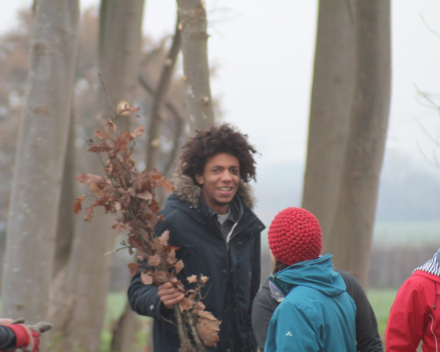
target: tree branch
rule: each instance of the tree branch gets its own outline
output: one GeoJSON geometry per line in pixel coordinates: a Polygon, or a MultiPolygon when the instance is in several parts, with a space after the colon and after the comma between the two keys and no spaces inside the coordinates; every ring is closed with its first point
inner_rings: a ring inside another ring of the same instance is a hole
{"type": "Polygon", "coordinates": [[[162,120],[160,114],[160,109],[164,101],[172,76],[178,54],[180,52],[181,40],[181,32],[179,28],[179,16],[177,16],[173,41],[162,71],[152,108],[151,115],[148,138],[147,153],[147,171],[151,171],[154,166],[156,166],[157,160],[157,154],[159,143],[156,142],[160,135],[160,129],[162,120]]]}
{"type": "MultiPolygon", "coordinates": [[[[176,131],[174,137],[174,147],[171,152],[169,159],[164,169],[163,175],[168,175],[178,152],[178,147],[177,149],[179,139],[183,133],[184,128],[185,124],[185,120],[181,114],[176,106],[170,101],[166,100],[164,104],[167,109],[172,115],[176,121],[177,126],[176,127],[176,131]]],[[[153,97],[156,93],[144,75],[140,74],[139,77],[139,82],[148,94],[152,95],[153,97]]]]}

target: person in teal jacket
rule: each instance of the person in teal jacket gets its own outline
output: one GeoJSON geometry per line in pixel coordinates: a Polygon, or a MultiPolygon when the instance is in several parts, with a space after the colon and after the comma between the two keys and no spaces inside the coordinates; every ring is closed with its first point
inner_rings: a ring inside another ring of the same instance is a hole
{"type": "Polygon", "coordinates": [[[356,352],[356,336],[355,327],[356,307],[354,301],[346,291],[346,285],[340,274],[334,271],[330,253],[320,257],[320,253],[322,249],[321,230],[319,223],[315,216],[306,210],[292,207],[283,210],[275,217],[270,226],[268,234],[270,250],[275,259],[290,266],[270,276],[270,284],[277,294],[285,297],[272,316],[269,327],[265,348],[265,352],[302,351],[309,352],[320,351],[356,352]]]}

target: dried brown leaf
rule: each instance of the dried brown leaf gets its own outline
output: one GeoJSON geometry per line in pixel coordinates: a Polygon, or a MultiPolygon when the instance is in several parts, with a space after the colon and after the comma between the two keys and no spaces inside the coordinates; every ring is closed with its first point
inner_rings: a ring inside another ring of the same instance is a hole
{"type": "Polygon", "coordinates": [[[153,195],[148,191],[143,191],[145,192],[136,194],[136,197],[143,199],[147,201],[149,201],[153,199],[153,195]]]}
{"type": "Polygon", "coordinates": [[[105,138],[105,134],[101,131],[97,130],[96,129],[94,133],[98,138],[103,139],[105,138]]]}
{"type": "Polygon", "coordinates": [[[169,281],[169,276],[167,272],[160,270],[156,270],[153,275],[153,280],[156,285],[159,286],[164,283],[168,281],[169,281]]]}
{"type": "Polygon", "coordinates": [[[151,266],[156,266],[160,264],[161,260],[161,259],[160,255],[156,254],[151,256],[148,259],[148,265],[151,266]]]}
{"type": "Polygon", "coordinates": [[[179,303],[180,309],[183,313],[183,311],[188,311],[193,307],[194,301],[193,299],[189,298],[185,298],[180,302],[179,303]]]}
{"type": "Polygon", "coordinates": [[[169,237],[170,232],[167,230],[166,230],[159,236],[154,240],[154,245],[155,243],[156,248],[161,249],[162,249],[163,246],[167,245],[167,244],[169,237]]]}
{"type": "Polygon", "coordinates": [[[112,150],[112,148],[104,142],[101,144],[97,144],[92,146],[87,150],[90,152],[99,153],[104,152],[108,152],[112,150]]]}
{"type": "Polygon", "coordinates": [[[144,285],[150,285],[154,282],[153,281],[152,271],[145,272],[145,271],[141,273],[141,280],[144,285]]]}
{"type": "Polygon", "coordinates": [[[94,207],[96,206],[94,202],[93,204],[86,209],[86,212],[84,218],[85,221],[91,221],[91,220],[93,217],[94,207]]]}
{"type": "Polygon", "coordinates": [[[143,247],[142,241],[137,237],[133,236],[129,236],[128,241],[129,244],[133,247],[140,249],[143,247]]]}
{"type": "Polygon", "coordinates": [[[177,274],[184,268],[184,264],[182,260],[179,260],[175,265],[176,274],[177,274]]]}
{"type": "Polygon", "coordinates": [[[167,261],[169,265],[173,266],[177,261],[175,254],[176,252],[174,248],[171,249],[171,250],[167,252],[167,261]]]}
{"type": "Polygon", "coordinates": [[[116,132],[117,129],[115,124],[114,123],[111,119],[108,120],[108,124],[114,133],[115,132],[116,132]]]}
{"type": "Polygon", "coordinates": [[[187,276],[187,281],[190,283],[197,283],[197,277],[196,275],[192,275],[188,277],[187,276]]]}
{"type": "Polygon", "coordinates": [[[81,183],[90,183],[98,180],[102,177],[94,174],[83,173],[79,175],[75,178],[75,179],[81,183]]]}
{"type": "Polygon", "coordinates": [[[156,185],[159,187],[166,189],[167,191],[171,193],[174,192],[174,186],[164,178],[160,179],[161,180],[156,181],[156,185]]]}
{"type": "Polygon", "coordinates": [[[131,275],[134,275],[139,269],[140,264],[136,263],[129,263],[128,265],[130,272],[131,275]]]}
{"type": "Polygon", "coordinates": [[[207,347],[215,347],[219,341],[219,337],[218,333],[220,330],[219,326],[222,322],[217,319],[209,312],[201,310],[197,311],[197,312],[197,314],[200,317],[196,326],[197,333],[207,347]]]}
{"type": "Polygon", "coordinates": [[[138,126],[132,134],[132,137],[135,138],[143,134],[145,125],[141,125],[139,126],[138,126]]]}
{"type": "Polygon", "coordinates": [[[76,199],[73,205],[73,210],[75,214],[78,214],[82,209],[82,203],[85,198],[86,198],[87,194],[84,194],[77,198],[76,199]]]}
{"type": "Polygon", "coordinates": [[[115,233],[114,236],[118,236],[119,235],[121,231],[126,230],[130,230],[130,226],[128,224],[124,223],[123,223],[121,219],[118,219],[112,226],[113,229],[115,229],[115,233]]]}

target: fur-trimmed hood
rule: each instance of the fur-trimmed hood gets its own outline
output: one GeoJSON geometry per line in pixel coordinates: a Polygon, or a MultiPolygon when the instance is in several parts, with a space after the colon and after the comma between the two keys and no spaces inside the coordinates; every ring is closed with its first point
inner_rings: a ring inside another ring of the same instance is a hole
{"type": "MultiPolygon", "coordinates": [[[[190,203],[196,207],[199,202],[201,194],[201,188],[194,181],[191,177],[186,175],[180,174],[175,174],[172,179],[175,188],[174,192],[179,199],[186,201],[190,203]]],[[[245,204],[251,209],[253,209],[255,205],[255,199],[252,188],[250,185],[241,181],[238,188],[237,193],[245,204]]]]}

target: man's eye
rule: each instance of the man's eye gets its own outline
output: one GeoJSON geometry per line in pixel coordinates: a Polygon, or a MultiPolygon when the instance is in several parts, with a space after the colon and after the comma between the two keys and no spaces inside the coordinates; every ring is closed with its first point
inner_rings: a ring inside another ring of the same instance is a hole
{"type": "Polygon", "coordinates": [[[237,175],[239,174],[239,170],[237,169],[232,169],[231,172],[232,174],[237,175]]]}

